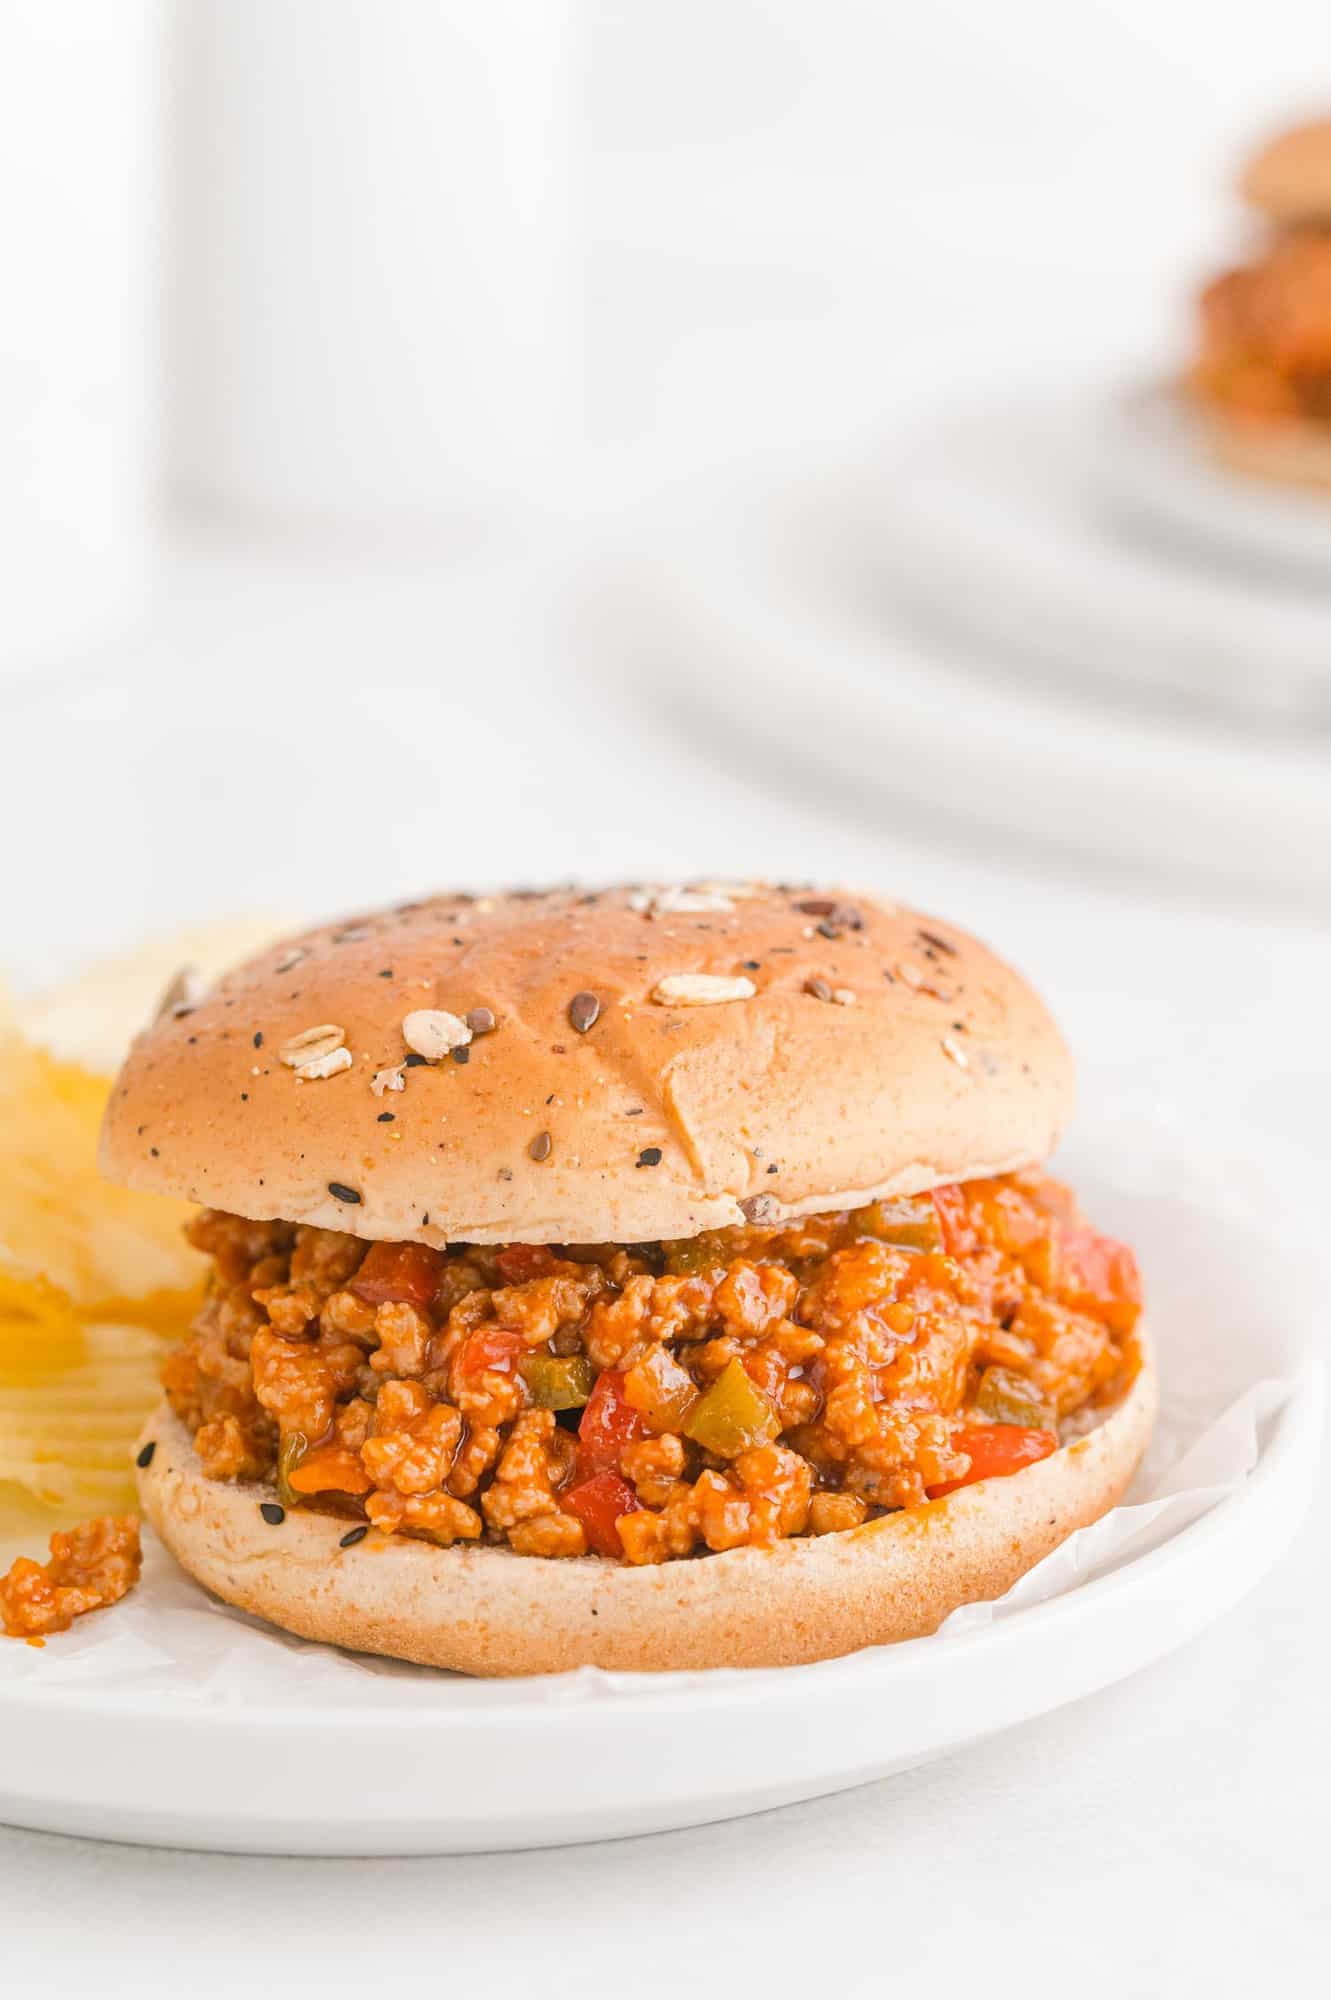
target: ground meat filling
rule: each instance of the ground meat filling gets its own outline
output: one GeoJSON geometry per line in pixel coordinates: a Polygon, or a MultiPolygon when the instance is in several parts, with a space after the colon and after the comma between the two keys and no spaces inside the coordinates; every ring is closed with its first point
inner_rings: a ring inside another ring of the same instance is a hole
{"type": "Polygon", "coordinates": [[[772,1226],[745,1227],[676,1242],[595,1247],[370,1245],[350,1235],[205,1211],[190,1227],[190,1240],[213,1259],[213,1283],[188,1341],[167,1359],[163,1381],[172,1407],[192,1432],[203,1469],[215,1479],[274,1482],[285,1506],[308,1505],[441,1545],[484,1541],[545,1558],[599,1554],[644,1563],[846,1529],[976,1479],[1016,1470],[1055,1449],[1064,1420],[1119,1399],[1137,1373],[1140,1290],[1131,1251],[1090,1229],[1061,1185],[1032,1171],[772,1226]]]}
{"type": "Polygon", "coordinates": [[[1223,405],[1235,413],[1261,419],[1298,418],[1331,421],[1331,231],[1307,227],[1282,233],[1260,261],[1224,273],[1208,286],[1201,299],[1201,345],[1193,376],[1194,386],[1203,399],[1223,405]]]}
{"type": "Polygon", "coordinates": [[[50,1537],[50,1555],[45,1564],[21,1556],[0,1579],[0,1629],[10,1636],[32,1638],[67,1629],[76,1617],[119,1601],[137,1582],[142,1564],[138,1517],[96,1517],[50,1537]]]}

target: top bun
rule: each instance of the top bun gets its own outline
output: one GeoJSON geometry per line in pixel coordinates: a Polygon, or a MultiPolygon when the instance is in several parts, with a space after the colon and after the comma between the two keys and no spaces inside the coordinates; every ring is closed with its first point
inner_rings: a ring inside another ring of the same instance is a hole
{"type": "Polygon", "coordinates": [[[1241,178],[1240,189],[1245,199],[1277,223],[1292,225],[1331,219],[1331,118],[1304,123],[1277,136],[1252,159],[1241,178]]]}
{"type": "Polygon", "coordinates": [[[102,1136],[102,1167],[112,1179],[258,1219],[281,1218],[391,1240],[565,1243],[646,1241],[845,1206],[1032,1164],[1051,1151],[1071,1106],[1071,1059],[1046,1009],[1022,979],[971,937],[916,912],[842,892],[745,884],[436,898],[312,931],[248,960],[199,1000],[177,1002],[135,1041],[113,1093],[102,1136]]]}

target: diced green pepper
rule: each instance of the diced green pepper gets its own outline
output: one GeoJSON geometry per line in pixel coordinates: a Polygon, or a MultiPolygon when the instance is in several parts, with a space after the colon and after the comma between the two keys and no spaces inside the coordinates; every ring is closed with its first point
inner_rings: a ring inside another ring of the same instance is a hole
{"type": "Polygon", "coordinates": [[[941,1225],[936,1207],[928,1195],[882,1200],[869,1205],[868,1213],[869,1231],[872,1236],[893,1246],[918,1251],[936,1251],[942,1248],[941,1225]]]}
{"type": "Polygon", "coordinates": [[[662,1249],[667,1272],[672,1275],[688,1276],[724,1266],[729,1260],[706,1235],[697,1237],[663,1242],[662,1249]]]}
{"type": "Polygon", "coordinates": [[[658,1344],[626,1372],[624,1384],[624,1396],[627,1403],[641,1413],[654,1430],[661,1432],[679,1432],[699,1393],[694,1380],[666,1346],[658,1344]]]}
{"type": "Polygon", "coordinates": [[[718,1456],[732,1458],[747,1449],[773,1440],[780,1431],[780,1417],[770,1399],[752,1382],[738,1359],[732,1359],[717,1380],[697,1398],[683,1426],[684,1434],[718,1456]]]}
{"type": "Polygon", "coordinates": [[[288,1508],[302,1504],[304,1497],[290,1486],[290,1476],[299,1466],[308,1454],[309,1447],[305,1434],[293,1432],[283,1438],[279,1450],[275,1484],[279,1500],[283,1506],[288,1508]]]}
{"type": "Polygon", "coordinates": [[[1035,1385],[1017,1371],[999,1366],[990,1366],[982,1375],[976,1398],[976,1407],[994,1422],[1038,1429],[1056,1427],[1056,1415],[1050,1403],[1043,1398],[1035,1385]]]}
{"type": "Polygon", "coordinates": [[[557,1411],[583,1407],[588,1402],[598,1372],[589,1357],[580,1354],[564,1357],[537,1352],[524,1356],[518,1365],[536,1407],[557,1411]]]}

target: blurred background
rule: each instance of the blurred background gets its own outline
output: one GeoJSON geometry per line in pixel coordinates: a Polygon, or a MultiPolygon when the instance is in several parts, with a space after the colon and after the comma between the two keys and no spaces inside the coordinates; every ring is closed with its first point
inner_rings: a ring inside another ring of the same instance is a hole
{"type": "Polygon", "coordinates": [[[669,9],[575,0],[133,0],[7,0],[0,21],[0,216],[6,253],[0,336],[0,719],[6,978],[34,988],[139,938],[230,913],[304,917],[453,882],[751,872],[882,885],[991,933],[1046,986],[1111,1095],[1128,1080],[1194,1115],[1222,1069],[1254,1130],[1293,1138],[1331,1107],[1331,1072],[1279,1035],[1291,994],[1331,992],[1331,501],[1265,493],[1212,472],[1142,416],[1142,401],[1187,362],[1197,288],[1252,232],[1231,190],[1242,157],[1274,128],[1331,100],[1331,30],[1315,5],[1275,0],[1257,15],[1180,0],[1012,0],[1000,10],[855,0],[679,0],[669,9]]]}

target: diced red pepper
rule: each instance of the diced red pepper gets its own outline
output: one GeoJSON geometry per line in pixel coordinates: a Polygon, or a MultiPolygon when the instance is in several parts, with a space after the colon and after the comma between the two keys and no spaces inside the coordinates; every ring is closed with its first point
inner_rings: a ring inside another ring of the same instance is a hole
{"type": "Polygon", "coordinates": [[[976,1247],[976,1232],[962,1188],[955,1183],[933,1188],[931,1194],[941,1227],[944,1251],[954,1257],[960,1257],[976,1247]]]}
{"type": "Polygon", "coordinates": [[[1139,1314],[1142,1294],[1139,1272],[1133,1252],[1129,1247],[1085,1225],[1059,1233],[1056,1271],[1061,1293],[1074,1308],[1102,1317],[1116,1333],[1130,1333],[1139,1314]]]}
{"type": "Polygon", "coordinates": [[[968,1454],[971,1461],[968,1471],[959,1479],[929,1487],[927,1491],[930,1499],[941,1497],[967,1485],[992,1477],[1009,1475],[1048,1456],[1058,1448],[1058,1437],[1053,1431],[1005,1424],[966,1426],[954,1432],[952,1442],[957,1449],[968,1454]]]}
{"type": "Polygon", "coordinates": [[[560,1509],[580,1520],[589,1546],[596,1553],[611,1557],[623,1556],[623,1546],[617,1524],[619,1518],[640,1508],[634,1490],[623,1479],[607,1470],[577,1482],[560,1495],[560,1509]]]}
{"type": "Polygon", "coordinates": [[[520,1333],[500,1326],[486,1326],[471,1334],[458,1351],[454,1365],[460,1374],[468,1376],[488,1371],[512,1374],[520,1358],[527,1350],[527,1345],[520,1333]]]}
{"type": "Polygon", "coordinates": [[[522,1284],[552,1274],[558,1261],[547,1246],[517,1244],[508,1246],[497,1253],[496,1264],[506,1284],[522,1284]]]}
{"type": "Polygon", "coordinates": [[[599,1376],[586,1405],[578,1428],[577,1468],[579,1480],[584,1482],[601,1473],[617,1472],[620,1453],[626,1445],[652,1436],[651,1430],[642,1414],[630,1405],[624,1396],[625,1374],[621,1371],[606,1370],[599,1376]]]}
{"type": "Polygon", "coordinates": [[[375,1305],[388,1302],[406,1302],[423,1309],[429,1305],[437,1289],[444,1259],[439,1252],[424,1244],[413,1242],[398,1243],[378,1242],[372,1245],[349,1288],[363,1302],[375,1305]]]}

